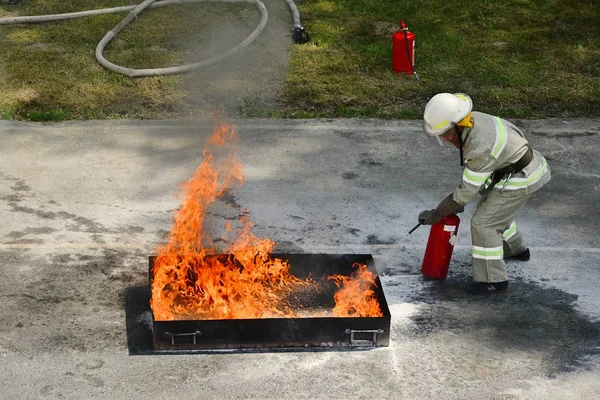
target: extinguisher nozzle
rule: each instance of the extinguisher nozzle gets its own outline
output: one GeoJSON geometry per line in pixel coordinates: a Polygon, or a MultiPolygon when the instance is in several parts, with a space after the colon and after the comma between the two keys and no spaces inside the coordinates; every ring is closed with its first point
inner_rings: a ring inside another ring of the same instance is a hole
{"type": "Polygon", "coordinates": [[[423,224],[420,221],[418,224],[413,227],[410,231],[408,231],[406,235],[408,236],[412,233],[423,224]]]}

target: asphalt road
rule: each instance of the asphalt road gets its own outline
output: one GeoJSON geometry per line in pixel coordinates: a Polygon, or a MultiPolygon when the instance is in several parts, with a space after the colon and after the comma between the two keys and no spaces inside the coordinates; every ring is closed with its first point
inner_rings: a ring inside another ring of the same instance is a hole
{"type": "MultiPolygon", "coordinates": [[[[517,219],[533,253],[530,262],[509,261],[510,293],[489,298],[472,297],[463,291],[471,274],[468,220],[475,205],[469,204],[464,212],[448,279],[444,282],[423,281],[419,271],[429,229],[423,228],[406,237],[420,210],[433,207],[461,181],[456,149],[431,145],[420,131],[420,121],[328,120],[238,120],[240,157],[247,181],[226,199],[230,210],[249,209],[257,236],[273,238],[282,253],[373,253],[392,315],[391,346],[367,351],[170,355],[138,355],[144,344],[137,334],[148,329],[148,314],[143,311],[147,297],[148,258],[164,240],[180,200],[173,194],[202,161],[204,144],[212,131],[211,121],[100,121],[45,124],[0,121],[0,399],[64,398],[69,399],[111,398],[194,399],[212,398],[541,399],[600,399],[600,257],[598,200],[600,193],[599,120],[569,120],[519,121],[534,147],[546,155],[553,175],[551,183],[536,193],[517,219]]],[[[215,237],[227,216],[217,212],[210,215],[215,237]]]]}

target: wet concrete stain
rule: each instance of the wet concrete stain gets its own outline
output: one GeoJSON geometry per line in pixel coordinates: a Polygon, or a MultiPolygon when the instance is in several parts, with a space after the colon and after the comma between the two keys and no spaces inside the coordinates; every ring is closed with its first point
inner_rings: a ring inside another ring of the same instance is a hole
{"type": "Polygon", "coordinates": [[[545,132],[534,132],[543,136],[551,138],[570,138],[568,139],[583,137],[587,137],[594,136],[600,134],[600,132],[596,131],[586,131],[582,133],[564,132],[551,133],[545,132]]]}
{"type": "Polygon", "coordinates": [[[26,184],[25,181],[21,180],[19,180],[15,182],[15,184],[10,188],[14,191],[30,191],[31,189],[31,187],[26,184]]]}
{"type": "Polygon", "coordinates": [[[129,225],[124,228],[124,229],[126,233],[133,233],[131,234],[139,233],[143,233],[145,230],[145,228],[141,226],[131,225],[129,225]]]}
{"type": "Polygon", "coordinates": [[[91,235],[90,236],[91,241],[95,243],[102,244],[106,243],[106,242],[101,235],[95,233],[91,235]]]}
{"type": "Polygon", "coordinates": [[[72,262],[77,260],[78,259],[72,256],[74,255],[68,254],[58,254],[60,255],[55,255],[51,257],[51,262],[54,264],[60,263],[62,264],[72,262]]]}
{"type": "Polygon", "coordinates": [[[241,215],[234,216],[230,216],[224,215],[220,213],[214,212],[208,212],[207,214],[214,217],[221,218],[225,220],[231,221],[235,221],[240,219],[241,215]]]}
{"type": "Polygon", "coordinates": [[[361,230],[357,228],[346,228],[346,232],[353,235],[354,236],[359,236],[358,233],[362,231],[361,230]]]}
{"type": "Polygon", "coordinates": [[[392,239],[388,239],[384,240],[378,238],[378,236],[374,234],[371,234],[367,236],[367,238],[364,244],[375,245],[389,245],[394,244],[397,242],[396,241],[392,239]]]}
{"type": "Polygon", "coordinates": [[[346,172],[342,174],[342,178],[345,180],[353,180],[357,178],[358,178],[358,174],[357,174],[353,172],[346,172]]]}
{"type": "MultiPolygon", "coordinates": [[[[90,219],[79,217],[77,215],[63,211],[47,211],[40,208],[38,209],[25,206],[21,206],[15,201],[9,201],[7,206],[11,207],[10,211],[13,212],[24,213],[34,215],[42,219],[47,219],[54,220],[58,218],[69,220],[72,220],[77,223],[70,226],[70,228],[76,230],[84,228],[88,231],[101,230],[106,231],[101,225],[90,219]]],[[[4,199],[6,199],[6,195],[4,199]]]]}
{"type": "Polygon", "coordinates": [[[1,172],[0,173],[0,178],[2,178],[8,181],[17,181],[20,179],[15,177],[14,177],[1,172]]]}
{"type": "MultiPolygon", "coordinates": [[[[104,243],[100,234],[136,234],[143,233],[145,229],[142,226],[128,225],[114,229],[108,228],[92,219],[84,217],[71,213],[63,211],[48,211],[41,208],[35,208],[19,205],[18,202],[23,200],[19,197],[18,199],[14,196],[4,196],[1,200],[7,200],[11,212],[22,213],[34,215],[42,219],[53,220],[61,219],[72,222],[65,226],[66,230],[73,232],[87,232],[92,233],[92,241],[99,243],[104,243]]],[[[8,236],[14,238],[22,237],[28,234],[49,234],[57,231],[51,228],[28,228],[23,231],[12,231],[8,236]]]]}
{"type": "Polygon", "coordinates": [[[89,260],[93,259],[93,257],[89,255],[80,254],[76,254],[73,256],[77,258],[77,260],[84,261],[89,261],[89,260]]]}
{"type": "Polygon", "coordinates": [[[102,224],[98,223],[91,219],[83,217],[73,216],[69,216],[69,219],[73,221],[74,223],[66,226],[67,230],[71,231],[80,232],[105,233],[111,232],[111,230],[104,227],[102,224]]]}
{"type": "Polygon", "coordinates": [[[367,135],[362,132],[356,132],[349,130],[343,130],[333,129],[332,134],[349,140],[359,144],[364,143],[369,143],[372,139],[367,135]]]}
{"type": "Polygon", "coordinates": [[[27,354],[43,352],[50,353],[73,350],[80,351],[124,346],[125,338],[119,321],[123,312],[124,290],[128,286],[148,283],[148,257],[141,250],[135,252],[105,249],[88,254],[57,254],[49,258],[32,259],[24,256],[22,252],[0,252],[0,259],[9,266],[35,266],[35,273],[26,273],[19,279],[20,285],[7,286],[0,295],[0,301],[4,306],[0,310],[0,319],[9,318],[4,326],[0,325],[0,334],[17,329],[27,328],[27,341],[25,342],[14,336],[3,343],[5,348],[27,354]],[[95,322],[88,321],[93,314],[95,322]]]}
{"type": "Polygon", "coordinates": [[[400,268],[396,267],[387,267],[382,270],[381,273],[382,276],[388,276],[390,277],[402,275],[421,275],[420,270],[415,268],[407,263],[401,262],[399,265],[400,268]]]}
{"type": "Polygon", "coordinates": [[[363,153],[362,155],[361,153],[361,160],[358,162],[362,165],[371,166],[381,166],[384,164],[381,162],[375,161],[374,159],[367,154],[363,153]]]}
{"type": "Polygon", "coordinates": [[[277,241],[274,251],[276,252],[292,254],[304,254],[305,252],[302,247],[298,246],[296,243],[289,241],[283,240],[278,242],[277,241]]]}
{"type": "Polygon", "coordinates": [[[10,194],[12,195],[8,195],[0,197],[0,201],[1,200],[11,203],[17,203],[22,201],[23,199],[23,197],[21,195],[17,194],[10,194]]]}
{"type": "Polygon", "coordinates": [[[30,234],[35,235],[40,235],[51,234],[57,230],[49,227],[29,227],[21,231],[13,231],[9,232],[6,236],[13,239],[18,239],[30,234]]]}
{"type": "MultiPolygon", "coordinates": [[[[39,278],[29,282],[26,286],[26,292],[17,295],[37,302],[35,309],[32,304],[27,304],[28,308],[32,310],[39,308],[40,312],[51,312],[56,310],[45,310],[48,303],[55,304],[67,301],[84,302],[100,300],[102,305],[112,304],[115,308],[119,306],[117,292],[121,290],[125,285],[142,280],[147,280],[147,264],[134,269],[125,267],[125,258],[133,256],[125,252],[104,248],[98,256],[66,254],[53,255],[48,262],[47,269],[41,273],[39,278]],[[115,282],[114,286],[109,282],[115,282]]],[[[136,257],[143,256],[140,252],[136,257]]]]}
{"type": "Polygon", "coordinates": [[[103,249],[101,257],[97,257],[89,261],[78,266],[78,270],[85,275],[94,275],[101,274],[105,276],[111,275],[113,271],[121,269],[123,265],[123,259],[126,254],[125,252],[111,249],[103,249]]]}
{"type": "Polygon", "coordinates": [[[592,321],[576,309],[577,296],[555,288],[543,287],[535,283],[518,278],[510,281],[510,291],[505,294],[486,296],[473,296],[466,291],[467,285],[467,276],[454,276],[442,282],[433,281],[426,283],[424,289],[413,297],[412,301],[427,304],[420,312],[412,317],[415,327],[413,333],[417,335],[427,335],[439,331],[450,331],[460,335],[470,337],[475,341],[484,341],[490,348],[504,349],[535,350],[547,353],[543,360],[545,373],[550,376],[584,366],[586,357],[600,354],[600,321],[592,321]]]}
{"type": "Polygon", "coordinates": [[[24,258],[24,254],[19,250],[7,250],[5,251],[0,251],[0,260],[7,264],[18,264],[23,262],[24,258]]]}
{"type": "Polygon", "coordinates": [[[4,242],[7,244],[17,244],[21,245],[34,244],[43,244],[45,240],[41,239],[13,239],[15,240],[11,240],[4,242]]]}
{"type": "Polygon", "coordinates": [[[232,207],[237,208],[242,208],[240,204],[238,203],[237,199],[234,195],[232,190],[228,189],[225,189],[217,199],[232,207]]]}
{"type": "Polygon", "coordinates": [[[43,219],[48,219],[55,220],[58,215],[58,213],[50,211],[45,211],[40,209],[36,209],[29,207],[19,205],[14,202],[9,202],[8,204],[11,212],[18,212],[22,213],[31,214],[43,219]]]}
{"type": "MultiPolygon", "coordinates": [[[[144,232],[144,227],[133,225],[128,225],[120,227],[114,229],[108,228],[92,219],[88,218],[64,211],[57,211],[45,210],[46,206],[42,205],[36,208],[22,205],[24,199],[22,192],[30,191],[31,187],[22,179],[0,175],[3,179],[15,182],[11,188],[15,193],[0,197],[0,200],[7,202],[11,212],[28,214],[33,215],[41,219],[52,220],[63,220],[71,222],[65,226],[65,229],[72,232],[87,232],[92,233],[91,240],[97,243],[106,243],[100,234],[139,234],[144,232]]],[[[29,234],[49,234],[57,231],[50,228],[28,228],[22,231],[14,231],[8,234],[8,238],[19,239],[29,234]]],[[[59,205],[55,200],[50,200],[45,203],[54,206],[59,205]]],[[[36,239],[26,242],[38,244],[43,243],[36,239]]],[[[10,243],[25,243],[24,241],[14,241],[10,243]]]]}

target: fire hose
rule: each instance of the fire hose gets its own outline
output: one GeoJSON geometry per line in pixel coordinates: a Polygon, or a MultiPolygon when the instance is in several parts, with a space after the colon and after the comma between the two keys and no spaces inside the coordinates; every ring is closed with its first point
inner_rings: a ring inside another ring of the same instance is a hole
{"type": "MultiPolygon", "coordinates": [[[[69,13],[33,16],[12,17],[0,19],[0,25],[40,23],[106,14],[130,11],[127,17],[125,18],[104,36],[95,49],[95,57],[102,66],[112,71],[131,77],[142,77],[160,75],[166,75],[183,73],[215,64],[237,53],[252,43],[260,34],[266,25],[268,18],[268,13],[264,4],[259,0],[146,0],[138,5],[125,6],[69,13]],[[199,3],[202,2],[241,3],[248,3],[256,5],[262,15],[257,26],[247,38],[226,52],[206,60],[199,62],[166,68],[142,69],[126,68],[110,62],[103,55],[104,47],[115,37],[131,22],[136,19],[140,13],[149,8],[158,8],[189,3],[199,3]]],[[[307,32],[300,24],[299,12],[293,0],[286,0],[292,14],[294,23],[293,30],[294,40],[298,43],[304,43],[310,39],[307,32]]]]}

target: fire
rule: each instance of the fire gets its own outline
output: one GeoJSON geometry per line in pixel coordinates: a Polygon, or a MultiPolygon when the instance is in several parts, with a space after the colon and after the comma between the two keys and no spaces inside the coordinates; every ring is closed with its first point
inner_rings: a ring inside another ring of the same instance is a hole
{"type": "MultiPolygon", "coordinates": [[[[252,232],[253,225],[247,211],[240,217],[236,231],[228,221],[222,240],[227,243],[226,256],[220,256],[215,244],[207,236],[204,224],[209,207],[234,186],[244,184],[243,168],[237,157],[234,145],[238,140],[236,127],[215,118],[214,134],[208,139],[203,155],[203,160],[189,181],[182,185],[182,200],[180,209],[176,213],[167,243],[158,247],[153,269],[151,306],[155,320],[218,319],[245,319],[291,317],[297,316],[301,311],[293,307],[288,300],[289,294],[316,285],[311,279],[299,279],[290,273],[288,262],[269,256],[276,245],[271,239],[258,239],[252,232]]],[[[375,284],[375,276],[364,266],[360,266],[355,277],[332,276],[340,290],[335,296],[336,305],[333,311],[334,316],[382,316],[381,310],[370,287],[375,284]]]]}
{"type": "Polygon", "coordinates": [[[333,309],[332,315],[342,317],[353,317],[384,316],[372,288],[376,287],[375,274],[368,270],[366,265],[355,263],[353,268],[357,268],[354,272],[352,276],[334,275],[328,278],[334,281],[340,290],[335,293],[334,298],[336,305],[333,309]]]}

